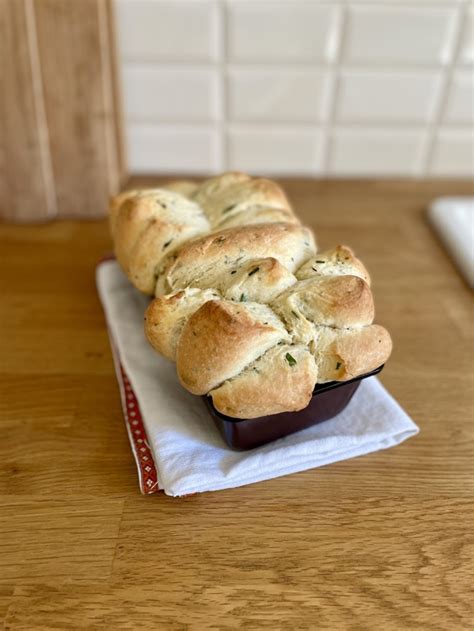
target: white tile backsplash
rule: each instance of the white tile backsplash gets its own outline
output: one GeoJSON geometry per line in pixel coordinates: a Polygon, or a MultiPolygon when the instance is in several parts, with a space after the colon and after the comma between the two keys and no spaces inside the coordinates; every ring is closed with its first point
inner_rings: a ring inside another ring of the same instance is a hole
{"type": "Polygon", "coordinates": [[[440,72],[416,72],[348,71],[341,74],[336,109],[336,120],[342,122],[404,122],[416,122],[431,121],[439,95],[440,81],[440,72]]]}
{"type": "Polygon", "coordinates": [[[187,1],[179,0],[115,0],[117,24],[120,47],[120,56],[127,61],[211,61],[217,58],[217,7],[215,2],[196,0],[187,1]]]}
{"type": "Polygon", "coordinates": [[[156,172],[171,173],[212,173],[219,170],[219,144],[216,130],[212,127],[176,126],[170,126],[143,124],[129,124],[127,138],[129,166],[132,173],[152,173],[156,172]]]}
{"type": "Polygon", "coordinates": [[[309,122],[321,121],[327,113],[327,85],[330,77],[328,72],[320,72],[297,68],[289,70],[268,68],[257,69],[247,68],[230,70],[228,77],[228,106],[230,119],[236,121],[309,122]]]}
{"type": "Polygon", "coordinates": [[[470,176],[472,168],[474,13],[468,0],[114,0],[115,4],[130,168],[135,172],[177,172],[202,174],[234,168],[260,173],[374,177],[379,176],[470,176]]]}
{"type": "Polygon", "coordinates": [[[125,64],[123,72],[124,107],[127,118],[132,121],[157,123],[169,121],[196,122],[216,120],[218,112],[218,74],[216,68],[199,68],[193,69],[173,68],[141,64],[125,64]]]}
{"type": "Polygon", "coordinates": [[[337,23],[337,9],[334,3],[322,4],[315,2],[302,2],[295,0],[284,2],[236,1],[227,2],[228,24],[228,52],[230,60],[242,62],[286,62],[327,61],[334,54],[333,45],[334,33],[337,23]]]}
{"type": "Polygon", "coordinates": [[[448,123],[471,123],[474,119],[474,79],[472,71],[459,71],[454,74],[451,87],[447,99],[444,121],[448,123]]]}
{"type": "Polygon", "coordinates": [[[465,64],[474,64],[474,9],[472,8],[467,13],[464,21],[462,39],[460,53],[460,61],[465,64]]]}
{"type": "Polygon", "coordinates": [[[430,174],[437,176],[455,176],[474,177],[474,136],[472,132],[472,128],[450,130],[448,129],[441,129],[436,136],[433,153],[430,166],[430,174]]]}
{"type": "Polygon", "coordinates": [[[316,128],[288,128],[278,127],[264,129],[260,127],[231,127],[228,134],[229,158],[229,169],[248,170],[264,174],[314,174],[321,171],[322,142],[322,133],[316,128]]]}
{"type": "Polygon", "coordinates": [[[447,63],[453,53],[454,35],[458,15],[454,8],[405,6],[371,6],[349,7],[347,19],[347,31],[344,49],[344,58],[348,63],[393,64],[420,64],[447,63]]]}
{"type": "Polygon", "coordinates": [[[424,137],[421,131],[361,128],[356,129],[336,129],[332,134],[328,168],[329,174],[345,176],[360,176],[377,175],[381,176],[394,175],[416,175],[419,171],[420,159],[424,137]]]}

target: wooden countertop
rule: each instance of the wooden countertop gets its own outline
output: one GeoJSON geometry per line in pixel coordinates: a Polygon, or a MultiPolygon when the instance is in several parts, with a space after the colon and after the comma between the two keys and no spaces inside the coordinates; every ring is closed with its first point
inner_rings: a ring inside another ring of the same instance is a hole
{"type": "Polygon", "coordinates": [[[140,495],[124,423],[104,321],[94,286],[94,264],[111,246],[105,222],[66,222],[37,226],[0,226],[1,337],[0,548],[0,617],[9,631],[20,629],[378,629],[468,629],[471,620],[473,455],[473,297],[425,222],[423,210],[436,195],[472,193],[470,184],[457,182],[317,182],[300,180],[283,182],[303,219],[314,226],[322,248],[342,241],[353,246],[372,272],[378,320],[390,329],[396,347],[381,379],[421,428],[421,434],[394,449],[243,488],[177,499],[140,495]]]}

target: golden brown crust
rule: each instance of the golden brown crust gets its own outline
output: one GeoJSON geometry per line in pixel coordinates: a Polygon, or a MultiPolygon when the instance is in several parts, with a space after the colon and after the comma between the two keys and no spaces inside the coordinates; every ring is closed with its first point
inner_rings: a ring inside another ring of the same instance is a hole
{"type": "MultiPolygon", "coordinates": [[[[229,226],[238,225],[243,221],[251,223],[275,223],[283,219],[288,223],[297,223],[284,192],[276,183],[263,179],[253,179],[245,174],[234,172],[212,178],[199,185],[186,181],[171,182],[162,188],[125,191],[110,200],[110,222],[117,260],[135,286],[144,293],[151,294],[157,289],[158,296],[178,286],[158,276],[173,263],[169,254],[196,236],[211,232],[207,217],[197,204],[191,212],[192,202],[182,195],[192,196],[210,209],[211,223],[215,223],[212,209],[229,200],[233,200],[231,212],[225,218],[229,226]],[[167,205],[171,205],[174,212],[167,212],[167,205]]],[[[179,287],[184,287],[191,283],[182,283],[179,287]]]]}
{"type": "Polygon", "coordinates": [[[115,240],[115,225],[117,218],[118,212],[122,205],[128,200],[138,195],[139,191],[135,190],[128,190],[110,198],[109,203],[109,214],[112,236],[115,240]]]}
{"type": "Polygon", "coordinates": [[[247,301],[259,302],[265,304],[270,302],[279,294],[297,282],[295,276],[285,267],[273,257],[269,257],[262,259],[253,259],[240,266],[237,270],[232,270],[224,276],[224,281],[222,288],[225,298],[232,300],[239,301],[243,295],[247,301]]]}
{"type": "Polygon", "coordinates": [[[354,329],[329,329],[323,326],[318,332],[316,340],[312,349],[319,369],[319,382],[348,380],[360,375],[370,372],[386,362],[391,353],[392,347],[392,342],[389,334],[385,328],[376,324],[354,329]]]}
{"type": "Polygon", "coordinates": [[[194,198],[201,206],[207,215],[213,227],[219,227],[221,223],[226,222],[240,214],[253,208],[264,207],[268,208],[281,209],[291,216],[292,212],[291,206],[284,192],[276,182],[262,178],[251,178],[243,173],[233,172],[221,175],[204,182],[195,193],[194,198]]]}
{"type": "Polygon", "coordinates": [[[179,194],[162,189],[154,189],[143,192],[123,194],[111,203],[111,222],[113,232],[116,256],[121,266],[132,282],[142,293],[153,294],[156,282],[155,272],[163,258],[184,243],[193,238],[209,231],[209,224],[198,205],[179,194]]]}
{"type": "Polygon", "coordinates": [[[320,252],[314,257],[309,260],[297,270],[296,275],[299,280],[303,280],[320,275],[351,275],[361,277],[370,287],[371,281],[370,276],[367,270],[363,264],[355,255],[353,251],[350,247],[343,245],[339,245],[332,249],[320,252]]]}
{"type": "Polygon", "coordinates": [[[118,212],[121,207],[126,201],[136,197],[151,196],[158,191],[167,190],[177,193],[190,199],[199,186],[197,183],[185,180],[180,180],[178,181],[173,181],[160,187],[137,189],[131,189],[123,191],[109,199],[109,215],[111,222],[113,232],[113,225],[118,212]]]}
{"type": "Polygon", "coordinates": [[[199,184],[195,182],[187,180],[177,180],[179,181],[174,181],[164,184],[163,187],[164,189],[172,191],[184,196],[190,199],[192,199],[195,193],[199,187],[199,184]]]}
{"type": "Polygon", "coordinates": [[[310,401],[317,379],[317,369],[315,361],[305,345],[277,345],[235,377],[210,392],[215,408],[225,415],[237,418],[254,418],[289,411],[297,411],[306,407],[310,401]]]}
{"type": "Polygon", "coordinates": [[[350,248],[342,245],[317,254],[311,231],[299,224],[284,193],[276,183],[235,172],[209,179],[200,185],[185,181],[170,183],[167,188],[125,192],[110,200],[110,221],[118,260],[136,287],[145,292],[163,296],[151,302],[145,317],[145,332],[153,347],[165,356],[176,360],[180,380],[187,389],[196,394],[210,393],[218,410],[230,416],[249,418],[301,409],[308,403],[316,381],[347,380],[370,371],[386,361],[391,351],[391,338],[384,328],[373,324],[374,309],[368,272],[350,248]],[[288,353],[295,362],[284,359],[288,353]]]}
{"type": "Polygon", "coordinates": [[[248,365],[281,340],[289,339],[287,333],[267,306],[213,300],[206,303],[191,316],[184,328],[178,343],[176,356],[178,375],[183,386],[194,394],[205,394],[222,383],[238,374],[248,365]],[[254,308],[258,313],[253,313],[249,308],[254,308]]]}
{"type": "Polygon", "coordinates": [[[114,227],[114,240],[115,254],[119,263],[126,272],[128,266],[128,259],[139,238],[147,227],[151,217],[154,218],[152,211],[148,207],[148,198],[141,198],[137,195],[131,195],[123,198],[119,206],[115,203],[111,205],[113,215],[114,227]],[[144,200],[137,203],[138,199],[144,200]]]}
{"type": "Polygon", "coordinates": [[[290,332],[293,328],[297,329],[302,319],[314,324],[340,328],[365,326],[373,322],[374,314],[374,307],[372,293],[366,282],[357,276],[317,276],[297,283],[275,300],[272,306],[283,318],[289,327],[290,332]]]}
{"type": "Polygon", "coordinates": [[[169,359],[175,361],[177,344],[183,328],[188,320],[202,305],[210,300],[218,300],[222,297],[214,290],[209,289],[205,290],[190,288],[152,300],[145,313],[145,334],[153,348],[169,359]]]}
{"type": "Polygon", "coordinates": [[[221,230],[233,227],[250,225],[260,223],[291,223],[300,224],[299,219],[290,210],[283,208],[275,208],[263,206],[250,206],[249,208],[237,213],[232,214],[228,217],[224,218],[219,224],[218,229],[221,230]]]}
{"type": "Polygon", "coordinates": [[[271,257],[276,259],[292,273],[315,252],[314,239],[310,229],[299,225],[274,223],[276,224],[259,224],[220,231],[194,240],[185,245],[180,251],[176,260],[167,272],[168,286],[173,290],[193,285],[202,288],[218,286],[220,275],[228,273],[250,260],[271,257]]]}
{"type": "Polygon", "coordinates": [[[130,279],[137,288],[144,293],[151,295],[154,293],[156,282],[156,270],[166,255],[181,244],[188,240],[188,235],[193,235],[194,231],[193,226],[179,225],[174,225],[156,218],[149,221],[147,228],[137,240],[136,245],[130,253],[128,259],[128,265],[124,266],[130,279]]]}
{"type": "Polygon", "coordinates": [[[249,175],[238,171],[233,171],[218,175],[208,179],[201,183],[194,194],[194,200],[203,208],[212,203],[213,198],[221,195],[223,191],[232,186],[242,184],[252,179],[249,175]]]}

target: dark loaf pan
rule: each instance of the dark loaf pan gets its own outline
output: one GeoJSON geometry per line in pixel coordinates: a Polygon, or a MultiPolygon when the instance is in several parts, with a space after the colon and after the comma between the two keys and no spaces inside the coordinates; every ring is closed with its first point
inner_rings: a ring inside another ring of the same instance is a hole
{"type": "Polygon", "coordinates": [[[357,377],[349,381],[339,382],[335,381],[316,385],[310,403],[305,409],[295,412],[287,412],[250,419],[237,419],[222,414],[214,408],[211,397],[207,396],[203,397],[214,421],[228,446],[235,450],[248,450],[265,444],[332,418],[338,414],[347,406],[363,379],[377,374],[383,369],[383,365],[371,372],[357,377]]]}

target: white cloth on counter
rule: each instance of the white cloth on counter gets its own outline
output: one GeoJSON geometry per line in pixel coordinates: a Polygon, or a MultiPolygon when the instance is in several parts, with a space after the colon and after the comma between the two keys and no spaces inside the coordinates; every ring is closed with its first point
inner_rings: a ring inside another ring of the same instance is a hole
{"type": "Polygon", "coordinates": [[[395,446],[418,433],[419,429],[374,376],[364,380],[346,409],[335,418],[263,446],[244,452],[234,452],[226,446],[200,397],[193,396],[182,388],[176,375],[174,364],[157,354],[149,345],[144,335],[143,324],[144,312],[149,300],[132,287],[115,261],[105,261],[99,265],[97,272],[97,284],[112,340],[138,401],[157,470],[159,487],[168,495],[177,496],[241,486],[329,464],[395,446]]]}

